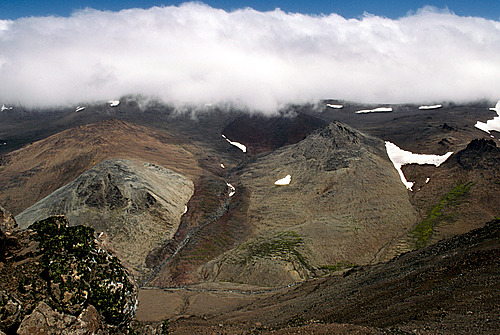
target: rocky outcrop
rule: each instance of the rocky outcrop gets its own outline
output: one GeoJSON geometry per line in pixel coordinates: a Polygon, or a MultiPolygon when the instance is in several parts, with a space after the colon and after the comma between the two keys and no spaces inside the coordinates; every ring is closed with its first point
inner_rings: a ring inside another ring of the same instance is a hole
{"type": "Polygon", "coordinates": [[[16,240],[11,237],[12,234],[18,226],[14,218],[11,213],[10,213],[1,206],[0,207],[0,261],[4,259],[6,252],[7,248],[11,245],[16,244],[16,240]]]}
{"type": "Polygon", "coordinates": [[[483,139],[475,139],[469,143],[465,149],[457,153],[456,158],[458,163],[466,169],[470,170],[474,168],[494,168],[500,166],[500,148],[497,147],[495,141],[491,140],[483,139]]]}
{"type": "Polygon", "coordinates": [[[245,243],[206,265],[201,272],[204,278],[211,280],[223,280],[263,285],[282,285],[327,273],[357,264],[367,264],[376,259],[378,252],[384,245],[408,231],[417,220],[417,214],[410,202],[408,194],[387,156],[382,141],[359,132],[339,122],[335,122],[309,136],[299,143],[281,148],[269,154],[259,157],[238,172],[241,183],[248,191],[250,203],[247,214],[255,235],[245,243]],[[292,176],[290,185],[276,186],[275,181],[288,175],[292,176]]]}
{"type": "Polygon", "coordinates": [[[4,291],[0,291],[0,329],[8,331],[13,331],[20,322],[22,318],[22,305],[20,301],[16,298],[4,291]]]}
{"type": "Polygon", "coordinates": [[[26,227],[36,221],[51,215],[65,215],[72,225],[88,225],[108,238],[111,246],[128,265],[142,273],[146,273],[145,261],[147,254],[161,243],[169,240],[177,230],[186,205],[193,193],[193,183],[185,177],[168,169],[153,164],[123,160],[109,160],[98,165],[81,175],[76,179],[21,213],[15,218],[21,227],[26,227]]]}
{"type": "Polygon", "coordinates": [[[0,229],[3,234],[11,234],[14,229],[18,226],[14,218],[11,213],[10,213],[6,210],[0,205],[0,229]]]}
{"type": "Polygon", "coordinates": [[[93,229],[83,226],[69,227],[66,218],[59,216],[36,222],[27,230],[15,230],[10,237],[17,242],[7,246],[6,255],[0,262],[0,329],[8,334],[17,332],[21,334],[103,334],[112,333],[121,334],[123,329],[127,328],[135,313],[137,305],[137,287],[119,260],[108,252],[97,239],[93,229]]]}
{"type": "Polygon", "coordinates": [[[71,315],[59,313],[43,302],[40,302],[31,314],[24,318],[17,331],[18,335],[30,335],[34,334],[43,335],[50,335],[54,334],[63,335],[91,335],[95,334],[102,335],[109,334],[97,310],[91,304],[77,317],[71,315]]]}

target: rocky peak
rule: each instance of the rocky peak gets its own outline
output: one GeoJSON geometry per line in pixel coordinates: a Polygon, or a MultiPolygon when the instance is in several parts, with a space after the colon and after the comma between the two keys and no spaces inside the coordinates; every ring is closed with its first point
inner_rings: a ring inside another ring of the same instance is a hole
{"type": "Polygon", "coordinates": [[[466,150],[472,151],[487,152],[491,152],[495,150],[497,146],[496,147],[496,143],[493,141],[494,140],[481,138],[482,139],[475,139],[470,142],[467,146],[466,150]]]}
{"type": "Polygon", "coordinates": [[[456,158],[457,156],[458,163],[466,169],[469,170],[473,168],[487,168],[491,166],[496,166],[500,165],[500,149],[496,145],[495,141],[488,139],[474,139],[469,143],[465,149],[457,153],[456,158]]]}

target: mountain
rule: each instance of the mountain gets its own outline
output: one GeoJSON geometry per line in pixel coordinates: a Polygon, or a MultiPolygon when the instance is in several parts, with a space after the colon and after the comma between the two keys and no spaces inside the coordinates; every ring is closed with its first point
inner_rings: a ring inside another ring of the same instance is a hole
{"type": "Polygon", "coordinates": [[[258,157],[244,165],[235,173],[234,184],[244,189],[249,202],[246,215],[251,234],[246,241],[203,267],[202,274],[204,280],[228,281],[271,286],[288,284],[351,266],[370,263],[384,245],[408,231],[418,218],[406,190],[399,180],[397,173],[388,158],[382,141],[355,130],[339,122],[333,122],[299,142],[258,157]],[[276,186],[275,181],[288,175],[292,176],[290,185],[276,186]]]}
{"type": "Polygon", "coordinates": [[[73,181],[57,190],[16,216],[16,220],[21,228],[26,228],[33,223],[53,215],[64,215],[72,225],[88,225],[98,232],[106,235],[111,246],[123,261],[137,271],[143,274],[147,271],[145,261],[147,254],[161,243],[171,239],[177,230],[186,206],[194,191],[193,182],[182,175],[165,168],[153,164],[126,160],[107,160],[95,166],[82,174],[73,181]]]}
{"type": "Polygon", "coordinates": [[[1,161],[0,186],[0,203],[7,204],[11,212],[16,215],[54,191],[72,181],[82,173],[104,160],[118,158],[129,159],[148,162],[171,169],[192,178],[200,174],[200,169],[196,160],[191,152],[182,146],[183,141],[165,132],[117,120],[108,120],[66,130],[26,146],[3,156],[1,161]]]}
{"type": "Polygon", "coordinates": [[[414,190],[411,194],[413,203],[419,212],[422,218],[412,230],[406,235],[386,246],[381,253],[389,257],[411,250],[435,243],[444,238],[449,238],[483,226],[484,222],[499,216],[500,188],[498,181],[500,177],[500,150],[492,139],[474,139],[465,148],[450,156],[448,160],[438,167],[427,165],[410,164],[403,167],[404,172],[408,179],[415,182],[414,190]]]}

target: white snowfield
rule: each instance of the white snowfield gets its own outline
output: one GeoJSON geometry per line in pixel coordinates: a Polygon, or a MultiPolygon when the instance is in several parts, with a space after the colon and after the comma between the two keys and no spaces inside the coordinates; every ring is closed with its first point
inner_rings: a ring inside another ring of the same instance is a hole
{"type": "Polygon", "coordinates": [[[226,136],[222,134],[222,137],[232,145],[237,147],[245,153],[247,152],[247,150],[246,146],[238,142],[236,142],[229,140],[226,136]]]}
{"type": "Polygon", "coordinates": [[[277,180],[274,184],[279,186],[288,185],[290,184],[291,180],[291,175],[287,175],[287,176],[281,179],[277,180]]]}
{"type": "Polygon", "coordinates": [[[394,166],[398,172],[403,183],[407,188],[407,189],[412,190],[414,182],[408,182],[405,177],[402,171],[401,167],[406,164],[416,163],[417,164],[431,164],[437,167],[447,160],[451,156],[453,152],[449,152],[441,156],[437,155],[417,154],[407,151],[401,149],[394,144],[390,142],[386,141],[385,144],[388,155],[394,166]]]}
{"type": "Polygon", "coordinates": [[[229,197],[232,197],[235,193],[235,187],[232,185],[228,183],[225,184],[229,187],[230,190],[229,195],[229,197]]]}
{"type": "Polygon", "coordinates": [[[419,107],[420,110],[429,110],[442,108],[442,105],[440,104],[436,104],[438,105],[424,105],[419,107]]]}
{"type": "Polygon", "coordinates": [[[490,131],[494,130],[500,132],[500,101],[498,101],[495,107],[489,109],[496,112],[498,116],[493,118],[493,119],[487,121],[486,123],[479,121],[475,124],[475,127],[490,134],[490,131]]]}
{"type": "Polygon", "coordinates": [[[78,106],[75,111],[75,112],[79,112],[85,109],[85,107],[83,106],[78,106]]]}
{"type": "Polygon", "coordinates": [[[2,105],[1,110],[2,111],[8,110],[12,110],[14,108],[12,107],[8,107],[4,105],[2,105]]]}
{"type": "Polygon", "coordinates": [[[393,110],[393,108],[389,107],[381,107],[377,108],[369,110],[361,110],[354,112],[357,114],[371,113],[384,112],[392,112],[393,110]]]}
{"type": "Polygon", "coordinates": [[[115,107],[119,105],[120,103],[120,101],[118,100],[110,100],[106,102],[111,106],[109,107],[115,107]]]}
{"type": "Polygon", "coordinates": [[[344,107],[343,105],[329,104],[328,104],[325,106],[336,109],[340,109],[344,107]]]}

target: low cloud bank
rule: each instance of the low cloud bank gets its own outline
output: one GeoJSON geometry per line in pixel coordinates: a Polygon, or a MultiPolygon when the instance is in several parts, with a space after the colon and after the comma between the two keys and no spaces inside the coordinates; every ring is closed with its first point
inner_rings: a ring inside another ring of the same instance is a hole
{"type": "Polygon", "coordinates": [[[158,7],[111,12],[88,9],[74,13],[71,17],[36,17],[0,22],[0,103],[39,106],[50,106],[116,99],[123,95],[138,94],[157,97],[166,102],[180,104],[230,103],[264,111],[273,111],[283,103],[312,101],[328,98],[336,98],[364,102],[396,103],[407,102],[423,103],[447,100],[456,101],[483,99],[498,100],[500,81],[500,22],[472,17],[461,17],[451,13],[428,8],[396,20],[368,15],[358,19],[346,19],[338,15],[316,16],[286,13],[282,11],[260,12],[248,8],[229,12],[198,3],[187,3],[178,7],[158,7]]]}

